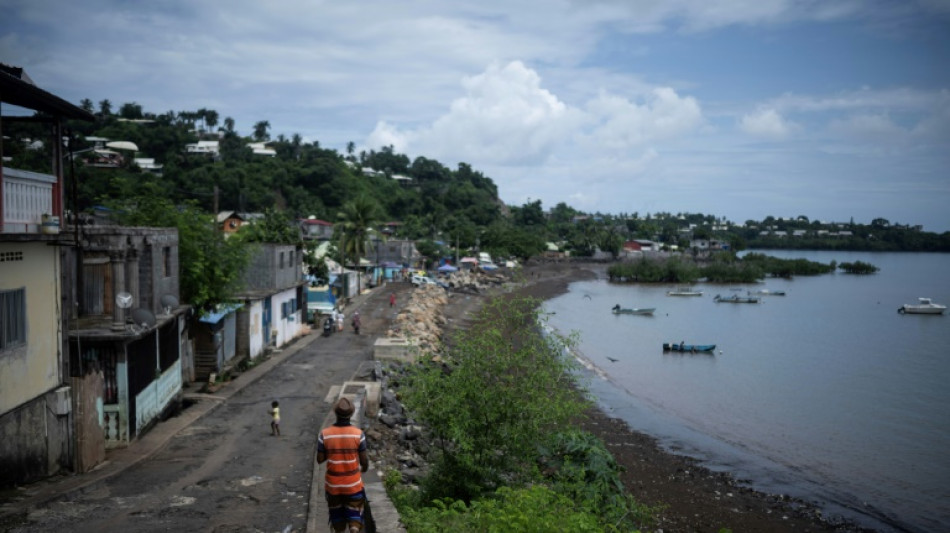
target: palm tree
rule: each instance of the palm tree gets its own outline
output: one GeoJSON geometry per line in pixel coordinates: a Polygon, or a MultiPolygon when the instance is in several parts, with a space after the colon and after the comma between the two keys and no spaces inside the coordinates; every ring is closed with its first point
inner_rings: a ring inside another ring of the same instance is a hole
{"type": "Polygon", "coordinates": [[[235,120],[231,117],[226,117],[224,121],[224,129],[226,133],[232,133],[234,132],[235,124],[235,120]]]}
{"type": "Polygon", "coordinates": [[[363,194],[362,194],[350,201],[343,204],[341,211],[337,215],[339,223],[342,227],[340,248],[345,257],[348,256],[355,257],[358,267],[360,258],[367,253],[367,237],[370,229],[377,224],[383,215],[381,206],[377,201],[363,194]]]}
{"type": "Polygon", "coordinates": [[[100,110],[100,115],[107,116],[111,114],[112,106],[111,102],[107,98],[99,102],[100,110]]]}
{"type": "Polygon", "coordinates": [[[268,131],[270,127],[269,121],[265,120],[257,122],[254,126],[254,138],[258,141],[266,141],[270,139],[268,131]]]}
{"type": "Polygon", "coordinates": [[[205,121],[209,131],[214,131],[214,129],[217,125],[219,116],[217,111],[213,110],[207,110],[205,117],[205,121]]]}
{"type": "Polygon", "coordinates": [[[206,115],[207,115],[207,108],[201,108],[195,112],[195,116],[196,120],[202,120],[202,125],[200,129],[200,133],[204,133],[207,127],[206,115]]]}

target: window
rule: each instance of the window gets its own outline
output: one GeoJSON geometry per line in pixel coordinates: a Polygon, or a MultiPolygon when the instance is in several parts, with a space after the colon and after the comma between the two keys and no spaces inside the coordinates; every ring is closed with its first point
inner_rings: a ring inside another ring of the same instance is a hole
{"type": "Polygon", "coordinates": [[[279,255],[279,268],[282,269],[284,268],[284,252],[280,252],[279,255]]]}
{"type": "Polygon", "coordinates": [[[25,288],[0,291],[0,351],[26,344],[26,309],[25,288]]]}
{"type": "Polygon", "coordinates": [[[162,248],[163,270],[163,277],[172,277],[171,254],[171,247],[166,246],[162,248]]]}

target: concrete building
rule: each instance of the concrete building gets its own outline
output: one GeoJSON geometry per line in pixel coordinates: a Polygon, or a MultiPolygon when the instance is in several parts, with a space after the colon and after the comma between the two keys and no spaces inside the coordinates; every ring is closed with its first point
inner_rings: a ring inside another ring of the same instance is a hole
{"type": "Polygon", "coordinates": [[[237,313],[236,332],[237,336],[236,349],[238,360],[245,358],[253,359],[261,355],[267,347],[279,348],[301,334],[305,325],[306,301],[306,283],[301,266],[303,254],[301,249],[293,245],[275,244],[258,244],[258,249],[246,270],[243,289],[234,295],[235,301],[244,305],[237,313]]]}
{"type": "Polygon", "coordinates": [[[192,363],[188,343],[187,318],[190,308],[179,303],[178,232],[173,228],[147,228],[106,225],[102,226],[80,226],[76,231],[80,238],[78,246],[66,250],[64,293],[71,304],[62,308],[69,316],[70,373],[77,403],[83,413],[96,413],[76,426],[82,452],[92,458],[98,449],[92,444],[101,438],[104,448],[123,447],[141,435],[165,413],[178,408],[183,381],[192,363]]]}
{"type": "Polygon", "coordinates": [[[74,415],[68,352],[64,331],[68,328],[67,316],[61,311],[68,301],[63,292],[63,250],[75,243],[71,235],[59,232],[64,213],[65,149],[61,140],[65,134],[64,123],[67,119],[93,121],[93,115],[36,86],[22,69],[0,63],[0,142],[19,142],[6,137],[5,126],[19,121],[38,122],[51,134],[47,142],[52,153],[50,173],[18,170],[16,158],[0,158],[0,485],[7,486],[34,481],[61,471],[75,471],[77,466],[75,450],[74,415]],[[15,108],[40,112],[35,116],[25,116],[23,112],[8,114],[15,108]]]}

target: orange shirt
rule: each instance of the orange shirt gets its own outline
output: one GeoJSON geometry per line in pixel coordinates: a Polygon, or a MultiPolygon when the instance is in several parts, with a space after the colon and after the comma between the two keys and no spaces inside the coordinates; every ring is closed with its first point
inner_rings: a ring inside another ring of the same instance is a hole
{"type": "Polygon", "coordinates": [[[333,425],[321,431],[318,441],[318,451],[324,452],[327,458],[327,465],[325,481],[325,489],[327,493],[337,495],[355,494],[363,489],[359,452],[366,450],[365,436],[359,428],[349,425],[343,426],[333,425]]]}

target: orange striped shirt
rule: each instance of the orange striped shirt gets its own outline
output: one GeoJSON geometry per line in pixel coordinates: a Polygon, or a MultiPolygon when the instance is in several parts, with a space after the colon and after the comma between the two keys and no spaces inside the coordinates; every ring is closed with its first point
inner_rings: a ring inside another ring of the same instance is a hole
{"type": "Polygon", "coordinates": [[[325,480],[325,489],[327,493],[337,495],[353,494],[363,490],[359,452],[366,450],[365,436],[360,429],[349,425],[343,426],[333,425],[321,431],[318,441],[318,451],[324,452],[327,458],[327,466],[325,480]]]}

